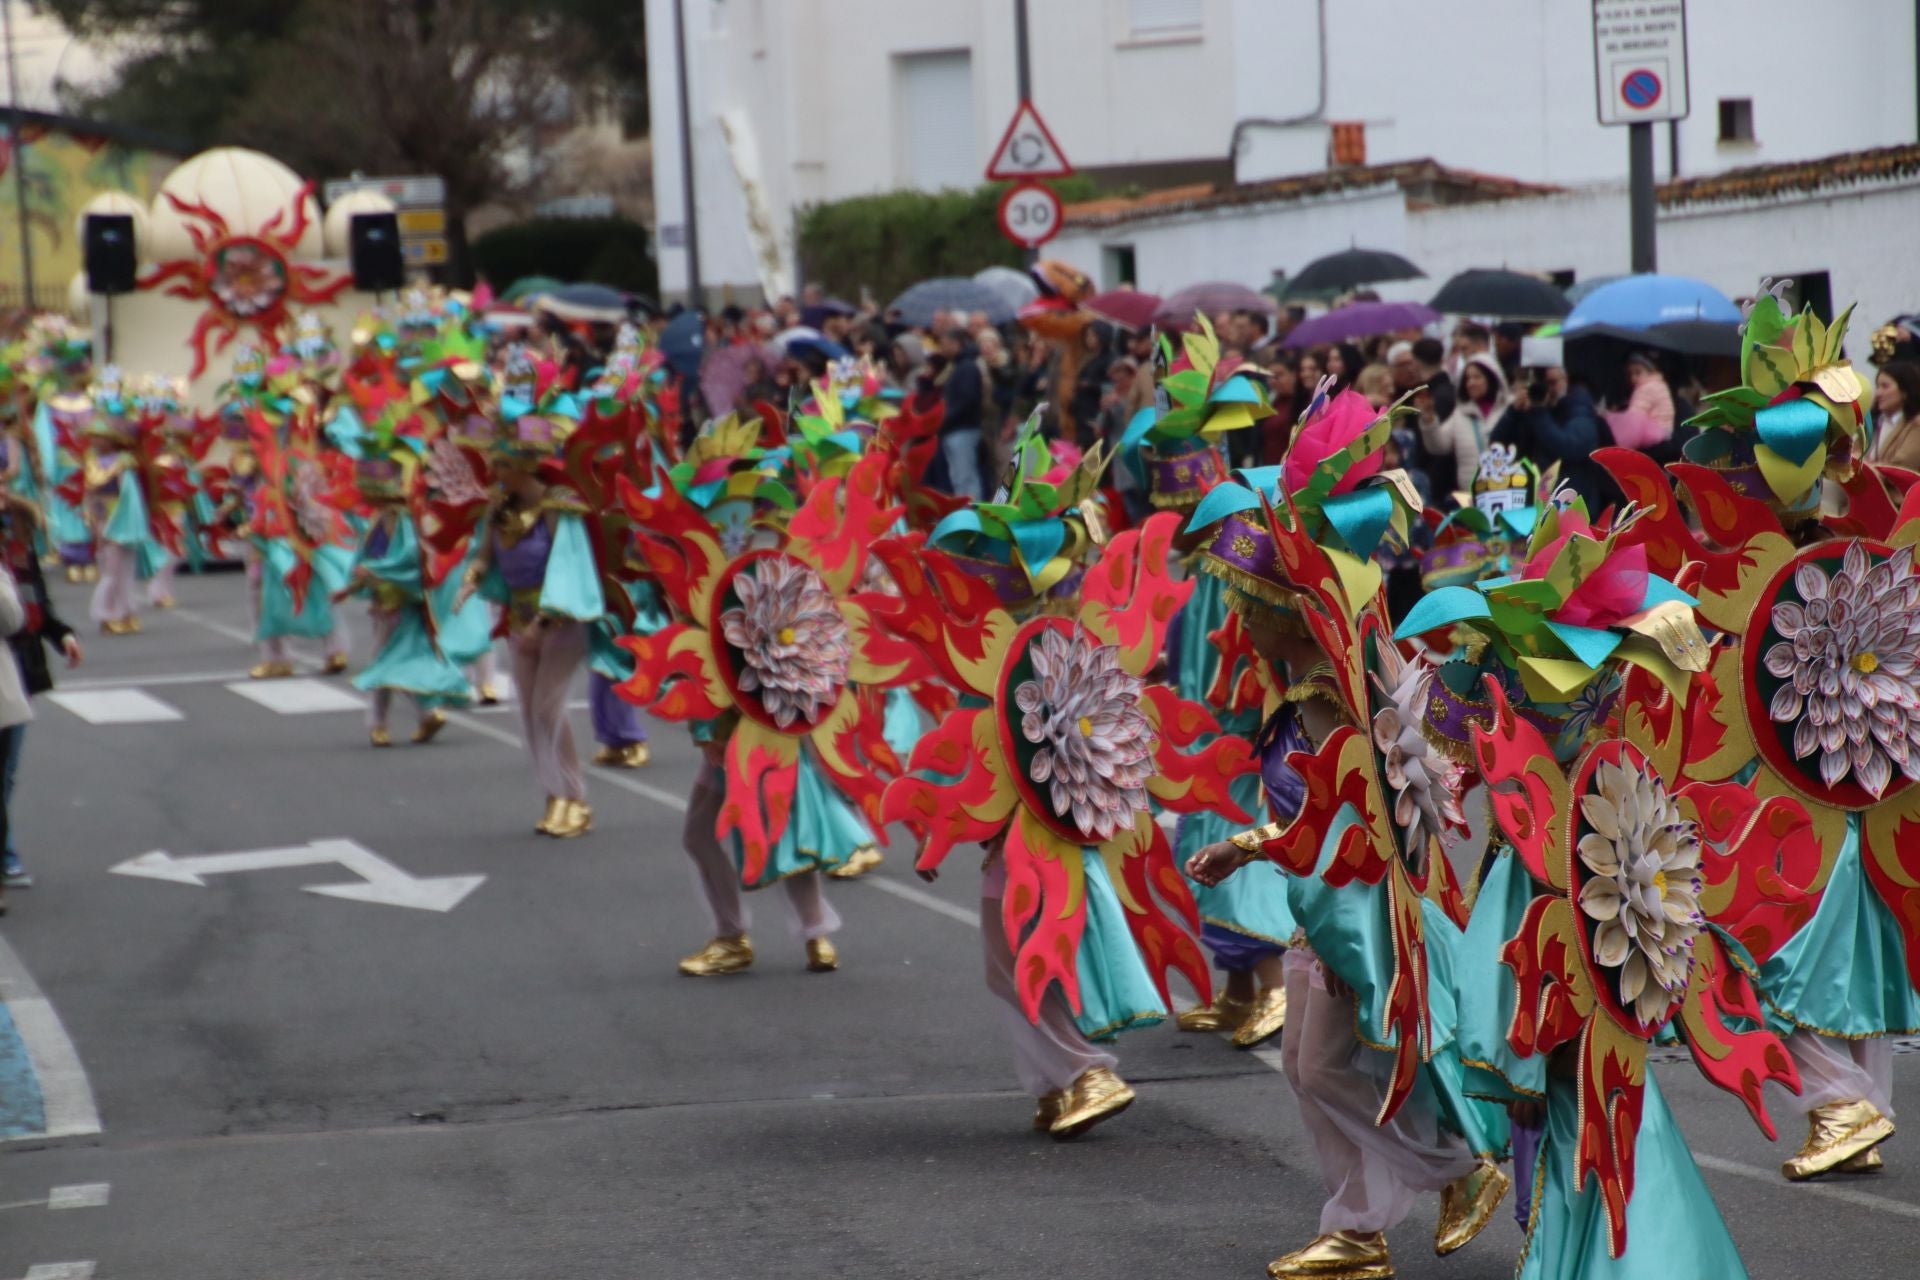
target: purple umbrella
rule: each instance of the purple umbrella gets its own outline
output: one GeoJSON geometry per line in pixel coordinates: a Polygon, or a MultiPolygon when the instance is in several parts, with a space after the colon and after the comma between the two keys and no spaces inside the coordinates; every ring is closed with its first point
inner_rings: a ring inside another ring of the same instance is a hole
{"type": "Polygon", "coordinates": [[[715,348],[708,353],[700,372],[700,386],[708,406],[717,414],[724,414],[733,408],[736,399],[749,382],[748,363],[758,358],[766,369],[779,364],[780,356],[755,343],[740,343],[715,348]]]}
{"type": "Polygon", "coordinates": [[[1388,303],[1367,302],[1348,305],[1309,319],[1292,330],[1283,342],[1284,347],[1295,348],[1338,343],[1404,329],[1420,328],[1437,320],[1440,316],[1431,307],[1415,302],[1388,303]]]}
{"type": "Polygon", "coordinates": [[[1245,310],[1268,316],[1276,314],[1277,308],[1272,299],[1247,287],[1234,283],[1217,281],[1190,285],[1165,298],[1152,316],[1153,322],[1163,328],[1186,329],[1193,325],[1195,312],[1205,313],[1210,319],[1220,313],[1245,310]]]}

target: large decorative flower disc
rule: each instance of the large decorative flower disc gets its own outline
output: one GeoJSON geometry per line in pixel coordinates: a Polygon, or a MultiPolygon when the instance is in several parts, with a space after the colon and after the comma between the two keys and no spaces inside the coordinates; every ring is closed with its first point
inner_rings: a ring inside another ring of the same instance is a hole
{"type": "Polygon", "coordinates": [[[280,306],[288,290],[289,278],[288,268],[281,254],[265,241],[252,238],[237,238],[224,243],[211,254],[209,260],[210,279],[209,288],[217,304],[237,319],[246,320],[270,313],[280,306]]]}
{"type": "Polygon", "coordinates": [[[723,589],[714,592],[706,625],[713,638],[717,671],[744,716],[780,734],[807,734],[836,707],[847,684],[853,643],[836,599],[814,568],[789,553],[765,548],[737,557],[726,569],[723,589]]]}
{"type": "Polygon", "coordinates": [[[1799,795],[1817,806],[1863,811],[1904,792],[1920,772],[1920,574],[1915,571],[1912,547],[1898,550],[1864,538],[1822,542],[1806,548],[1785,563],[1761,591],[1754,612],[1754,627],[1741,655],[1742,703],[1756,747],[1764,760],[1799,795]]]}
{"type": "Polygon", "coordinates": [[[1137,813],[1148,811],[1146,783],[1158,770],[1154,757],[1157,735],[1141,706],[1145,682],[1119,666],[1117,646],[1104,645],[1071,619],[1045,615],[1028,622],[1013,635],[999,678],[997,728],[1012,780],[1028,810],[1054,834],[1074,844],[1099,844],[1134,825],[1137,813]]]}
{"type": "Polygon", "coordinates": [[[1618,739],[1602,743],[1581,760],[1573,777],[1568,896],[1581,927],[1582,955],[1601,1005],[1613,1019],[1640,1039],[1651,1040],[1686,993],[1702,923],[1701,839],[1698,825],[1684,814],[1648,759],[1635,747],[1618,739]]]}

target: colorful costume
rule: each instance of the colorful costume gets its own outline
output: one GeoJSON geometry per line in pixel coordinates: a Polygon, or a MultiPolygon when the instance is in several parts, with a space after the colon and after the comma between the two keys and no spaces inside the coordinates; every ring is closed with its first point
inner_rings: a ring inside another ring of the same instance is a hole
{"type": "Polygon", "coordinates": [[[1830,329],[1809,311],[1791,319],[1766,295],[1749,316],[1743,346],[1744,384],[1706,398],[1696,422],[1703,428],[1671,471],[1700,517],[1704,541],[1682,520],[1666,477],[1636,454],[1604,450],[1600,458],[1651,516],[1636,527],[1653,565],[1670,572],[1688,560],[1701,563],[1698,615],[1724,636],[1695,705],[1693,748],[1679,766],[1687,779],[1744,784],[1763,798],[1790,796],[1805,805],[1820,841],[1821,863],[1811,886],[1821,896],[1812,920],[1753,973],[1772,1028],[1781,1032],[1806,1087],[1799,1100],[1810,1116],[1808,1140],[1782,1170],[1791,1179],[1878,1169],[1877,1146],[1893,1133],[1889,1037],[1920,1031],[1920,907],[1912,887],[1920,877],[1920,579],[1912,560],[1920,535],[1920,504],[1913,473],[1867,464],[1866,383],[1843,358],[1845,314],[1830,329]],[[1845,515],[1826,514],[1826,500],[1843,498],[1845,515]]]}
{"type": "Polygon", "coordinates": [[[42,504],[46,537],[64,565],[69,581],[91,580],[96,574],[92,536],[78,505],[57,492],[82,468],[76,451],[61,447],[55,420],[55,402],[64,404],[75,423],[86,415],[82,393],[89,380],[90,343],[62,317],[36,316],[25,337],[26,363],[34,400],[29,429],[32,436],[29,456],[39,464],[33,496],[42,504]]]}

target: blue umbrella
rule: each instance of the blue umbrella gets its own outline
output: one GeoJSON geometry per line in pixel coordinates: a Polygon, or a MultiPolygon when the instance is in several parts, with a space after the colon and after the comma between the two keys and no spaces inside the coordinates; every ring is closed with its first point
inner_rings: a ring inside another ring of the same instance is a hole
{"type": "Polygon", "coordinates": [[[988,285],[963,277],[942,277],[923,281],[910,287],[890,303],[888,311],[897,314],[897,322],[912,327],[925,327],[931,324],[936,312],[956,313],[963,319],[967,314],[977,311],[985,313],[990,323],[996,325],[1008,323],[1014,319],[1016,310],[1003,296],[988,285]]]}
{"type": "Polygon", "coordinates": [[[659,348],[670,366],[683,377],[692,378],[698,376],[706,348],[705,322],[702,314],[693,310],[684,310],[669,321],[659,337],[659,348]]]}
{"type": "Polygon", "coordinates": [[[1637,330],[1669,322],[1699,320],[1738,324],[1743,318],[1737,306],[1711,285],[1686,277],[1642,273],[1603,285],[1579,301],[1563,323],[1563,331],[1570,336],[1586,326],[1601,324],[1637,330]]]}

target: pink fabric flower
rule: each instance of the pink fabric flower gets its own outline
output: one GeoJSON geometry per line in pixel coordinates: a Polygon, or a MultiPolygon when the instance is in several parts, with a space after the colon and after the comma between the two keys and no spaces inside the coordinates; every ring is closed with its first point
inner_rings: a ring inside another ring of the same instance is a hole
{"type": "MultiPolygon", "coordinates": [[[[1351,387],[1332,400],[1325,410],[1302,427],[1287,456],[1282,472],[1288,493],[1297,492],[1306,486],[1317,466],[1361,436],[1380,416],[1367,399],[1351,387]]],[[[1329,496],[1347,493],[1382,469],[1381,453],[1377,450],[1359,460],[1336,482],[1329,496]]]]}

